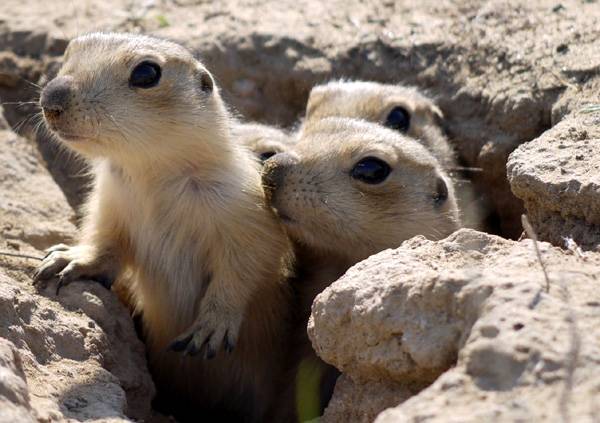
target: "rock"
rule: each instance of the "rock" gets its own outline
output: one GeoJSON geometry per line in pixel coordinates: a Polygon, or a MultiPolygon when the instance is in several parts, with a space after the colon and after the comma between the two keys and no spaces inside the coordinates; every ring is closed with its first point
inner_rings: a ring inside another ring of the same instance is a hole
{"type": "Polygon", "coordinates": [[[511,154],[508,164],[508,175],[514,194],[524,201],[529,219],[535,230],[539,239],[564,247],[568,238],[572,239],[584,249],[597,249],[600,245],[600,156],[598,145],[600,138],[600,111],[595,113],[573,113],[540,137],[521,146],[511,154]]]}
{"type": "Polygon", "coordinates": [[[419,390],[415,387],[409,387],[403,384],[385,383],[370,381],[363,383],[356,383],[349,377],[345,375],[341,375],[336,384],[335,390],[335,394],[326,409],[321,421],[332,422],[371,423],[382,410],[395,406],[413,396],[419,390]]]}
{"type": "Polygon", "coordinates": [[[29,393],[27,386],[20,356],[18,351],[10,341],[0,338],[0,422],[32,422],[36,421],[31,409],[29,393]]]}
{"type": "Polygon", "coordinates": [[[0,190],[3,196],[0,209],[0,421],[49,421],[103,419],[127,421],[131,418],[142,419],[150,415],[150,402],[154,394],[154,387],[146,366],[143,344],[138,339],[128,311],[111,292],[94,282],[76,282],[62,289],[60,296],[55,296],[55,285],[37,290],[32,284],[31,276],[38,261],[34,259],[9,256],[3,253],[43,256],[42,249],[55,243],[69,241],[74,235],[73,213],[61,192],[39,161],[35,147],[22,138],[6,130],[0,132],[0,190]]]}
{"type": "Polygon", "coordinates": [[[580,255],[558,249],[546,243],[538,244],[548,273],[549,289],[530,240],[516,242],[469,230],[460,230],[445,240],[434,242],[417,236],[397,249],[384,251],[355,266],[316,298],[308,328],[309,335],[318,354],[346,375],[336,387],[331,406],[337,408],[325,422],[347,421],[344,416],[365,414],[373,415],[372,405],[383,394],[370,395],[368,386],[373,383],[412,386],[432,383],[409,399],[397,388],[396,407],[379,415],[377,422],[418,421],[426,419],[433,421],[539,421],[554,420],[591,421],[595,412],[591,405],[600,392],[600,369],[597,358],[600,353],[600,296],[597,277],[600,271],[600,254],[587,252],[580,255]],[[361,397],[361,401],[343,401],[361,397]]]}

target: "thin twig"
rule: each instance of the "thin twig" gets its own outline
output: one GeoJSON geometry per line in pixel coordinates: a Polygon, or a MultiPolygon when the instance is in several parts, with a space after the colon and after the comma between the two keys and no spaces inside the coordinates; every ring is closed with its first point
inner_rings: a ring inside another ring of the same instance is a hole
{"type": "Polygon", "coordinates": [[[589,105],[581,109],[580,112],[585,114],[597,112],[600,112],[600,104],[591,104],[593,105],[589,105]]]}
{"type": "Polygon", "coordinates": [[[0,255],[2,256],[6,256],[22,258],[33,259],[41,261],[44,259],[41,257],[27,254],[17,253],[13,253],[4,251],[0,251],[0,255]]]}
{"type": "Polygon", "coordinates": [[[458,166],[454,167],[449,167],[448,170],[451,171],[457,171],[476,172],[483,172],[483,168],[477,167],[467,167],[458,166]]]}
{"type": "Polygon", "coordinates": [[[550,281],[547,273],[545,265],[542,259],[541,253],[537,244],[538,242],[537,236],[533,229],[533,228],[525,214],[524,213],[521,217],[522,224],[525,231],[530,239],[532,239],[534,248],[536,255],[541,267],[545,278],[546,284],[546,292],[549,292],[550,285],[550,281]]]}

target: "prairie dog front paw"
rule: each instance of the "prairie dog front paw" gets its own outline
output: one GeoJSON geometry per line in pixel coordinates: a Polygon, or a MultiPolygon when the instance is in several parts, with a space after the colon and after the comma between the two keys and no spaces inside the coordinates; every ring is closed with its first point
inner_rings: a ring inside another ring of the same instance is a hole
{"type": "Polygon", "coordinates": [[[221,304],[206,297],[201,304],[199,315],[190,328],[181,335],[170,345],[170,349],[177,352],[183,352],[187,355],[194,356],[201,353],[205,359],[210,359],[214,358],[221,347],[221,345],[226,352],[231,353],[236,345],[243,316],[243,312],[225,304],[221,304]]]}
{"type": "Polygon", "coordinates": [[[70,247],[63,244],[59,244],[46,250],[47,254],[35,273],[34,278],[35,283],[57,279],[57,283],[56,294],[58,295],[61,288],[74,280],[83,278],[96,280],[109,289],[116,274],[116,264],[111,255],[105,255],[98,254],[97,249],[91,246],[81,245],[70,247]]]}

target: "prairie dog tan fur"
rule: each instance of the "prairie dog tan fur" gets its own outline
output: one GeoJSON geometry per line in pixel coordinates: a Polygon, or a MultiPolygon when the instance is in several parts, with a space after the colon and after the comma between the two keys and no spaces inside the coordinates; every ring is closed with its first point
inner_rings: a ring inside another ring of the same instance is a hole
{"type": "Polygon", "coordinates": [[[471,184],[461,173],[454,152],[442,130],[443,113],[433,101],[412,87],[361,81],[335,81],[327,84],[314,87],[309,96],[304,124],[305,128],[325,117],[346,117],[362,119],[382,125],[412,138],[427,148],[453,178],[463,226],[478,229],[483,229],[483,209],[471,184]]]}
{"type": "Polygon", "coordinates": [[[304,127],[325,117],[346,117],[362,119],[389,127],[407,135],[422,143],[441,164],[446,169],[456,166],[455,156],[453,151],[443,134],[439,125],[443,117],[443,113],[433,101],[421,93],[415,88],[374,82],[358,81],[335,81],[322,85],[316,86],[311,90],[307,104],[304,127]]]}
{"type": "MultiPolygon", "coordinates": [[[[398,247],[403,241],[418,235],[423,235],[431,239],[441,239],[455,231],[460,225],[453,187],[443,167],[422,145],[409,137],[367,121],[345,118],[323,118],[305,127],[294,152],[277,155],[266,161],[263,170],[263,181],[269,202],[277,212],[296,245],[299,274],[294,283],[297,315],[294,324],[298,339],[293,341],[291,365],[294,380],[299,363],[308,363],[309,372],[332,373],[315,355],[306,334],[306,325],[314,297],[346,271],[352,265],[384,249],[398,247]]],[[[305,410],[300,403],[296,419],[314,419],[321,410],[305,410]]],[[[322,384],[321,406],[325,406],[332,387],[322,384]]],[[[281,404],[290,404],[299,392],[286,392],[281,404]]],[[[295,408],[288,405],[282,407],[283,412],[295,408]]]]}
{"type": "Polygon", "coordinates": [[[248,148],[263,162],[274,155],[280,153],[285,152],[290,150],[295,142],[294,138],[284,131],[278,128],[258,123],[249,122],[247,123],[238,123],[232,126],[232,136],[240,143],[248,148]]]}
{"type": "Polygon", "coordinates": [[[95,164],[96,183],[87,204],[79,242],[75,247],[57,246],[40,266],[36,279],[58,278],[60,285],[81,277],[113,279],[126,273],[136,306],[141,312],[154,379],[177,397],[188,397],[199,410],[223,407],[250,420],[261,421],[276,390],[285,321],[287,295],[284,280],[291,249],[282,227],[264,201],[258,162],[230,136],[231,121],[209,71],[184,48],[174,43],[143,36],[99,33],[79,37],[69,43],[59,75],[44,88],[40,101],[48,127],[60,141],[95,164]]]}

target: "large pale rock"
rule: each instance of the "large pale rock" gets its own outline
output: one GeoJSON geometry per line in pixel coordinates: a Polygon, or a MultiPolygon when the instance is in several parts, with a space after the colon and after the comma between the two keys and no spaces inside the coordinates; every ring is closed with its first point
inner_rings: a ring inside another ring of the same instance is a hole
{"type": "MultiPolygon", "coordinates": [[[[33,59],[40,63],[39,69],[30,69],[27,61],[22,63],[17,73],[37,84],[40,72],[52,74],[56,60],[71,37],[93,30],[125,30],[149,33],[181,41],[198,53],[214,73],[229,103],[245,117],[286,126],[293,125],[303,113],[309,90],[314,84],[340,77],[417,85],[435,96],[446,116],[446,126],[454,144],[465,164],[483,169],[471,175],[476,187],[483,196],[484,212],[492,229],[513,237],[519,237],[522,203],[512,195],[506,179],[506,159],[519,144],[534,139],[572,109],[571,104],[598,79],[597,41],[600,13],[596,3],[577,0],[489,1],[453,1],[449,0],[349,2],[345,0],[302,2],[284,0],[249,3],[238,0],[215,2],[134,2],[115,0],[91,4],[66,0],[43,3],[38,0],[5,0],[0,6],[0,47],[28,60],[33,59]]],[[[64,176],[77,175],[77,166],[66,165],[41,137],[39,141],[49,166],[73,205],[80,204],[82,192],[64,176]]],[[[26,101],[37,96],[22,80],[20,85],[6,88],[3,92],[13,100],[12,93],[26,101]]],[[[13,124],[21,119],[15,105],[6,110],[13,124]]]]}
{"type": "Polygon", "coordinates": [[[508,164],[508,175],[514,194],[525,202],[529,218],[539,238],[564,247],[568,238],[574,239],[581,247],[588,249],[597,249],[600,245],[600,149],[600,111],[593,113],[574,113],[538,138],[521,146],[511,154],[508,164]]]}
{"type": "MultiPolygon", "coordinates": [[[[39,291],[32,285],[31,277],[38,260],[7,256],[0,253],[0,422],[84,420],[116,420],[143,419],[149,415],[154,388],[146,367],[143,345],[138,339],[128,312],[110,291],[93,282],[78,282],[65,287],[57,298],[54,285],[39,291]]],[[[41,249],[58,242],[69,241],[74,235],[73,213],[60,190],[40,163],[35,148],[25,140],[6,130],[0,133],[0,252],[42,257],[41,249]]]]}
{"type": "MultiPolygon", "coordinates": [[[[461,230],[445,240],[434,242],[418,237],[406,242],[397,250],[387,250],[355,266],[316,299],[308,329],[314,348],[323,359],[339,368],[354,385],[355,397],[364,392],[369,384],[386,382],[409,386],[435,381],[409,400],[398,387],[397,407],[379,415],[378,422],[414,421],[427,418],[432,421],[551,421],[570,418],[574,421],[592,421],[595,412],[592,406],[600,394],[600,292],[597,277],[600,271],[600,255],[593,253],[582,255],[564,251],[545,243],[538,244],[551,282],[547,292],[545,278],[530,240],[515,242],[469,230],[461,230]]],[[[325,412],[333,417],[324,421],[347,421],[336,416],[360,415],[374,400],[346,402],[337,400],[338,395],[349,399],[347,380],[341,380],[330,406],[338,408],[325,412]]]]}
{"type": "Polygon", "coordinates": [[[20,355],[18,351],[12,343],[6,339],[0,338],[0,422],[31,422],[35,421],[31,408],[29,393],[23,369],[20,355]]]}

